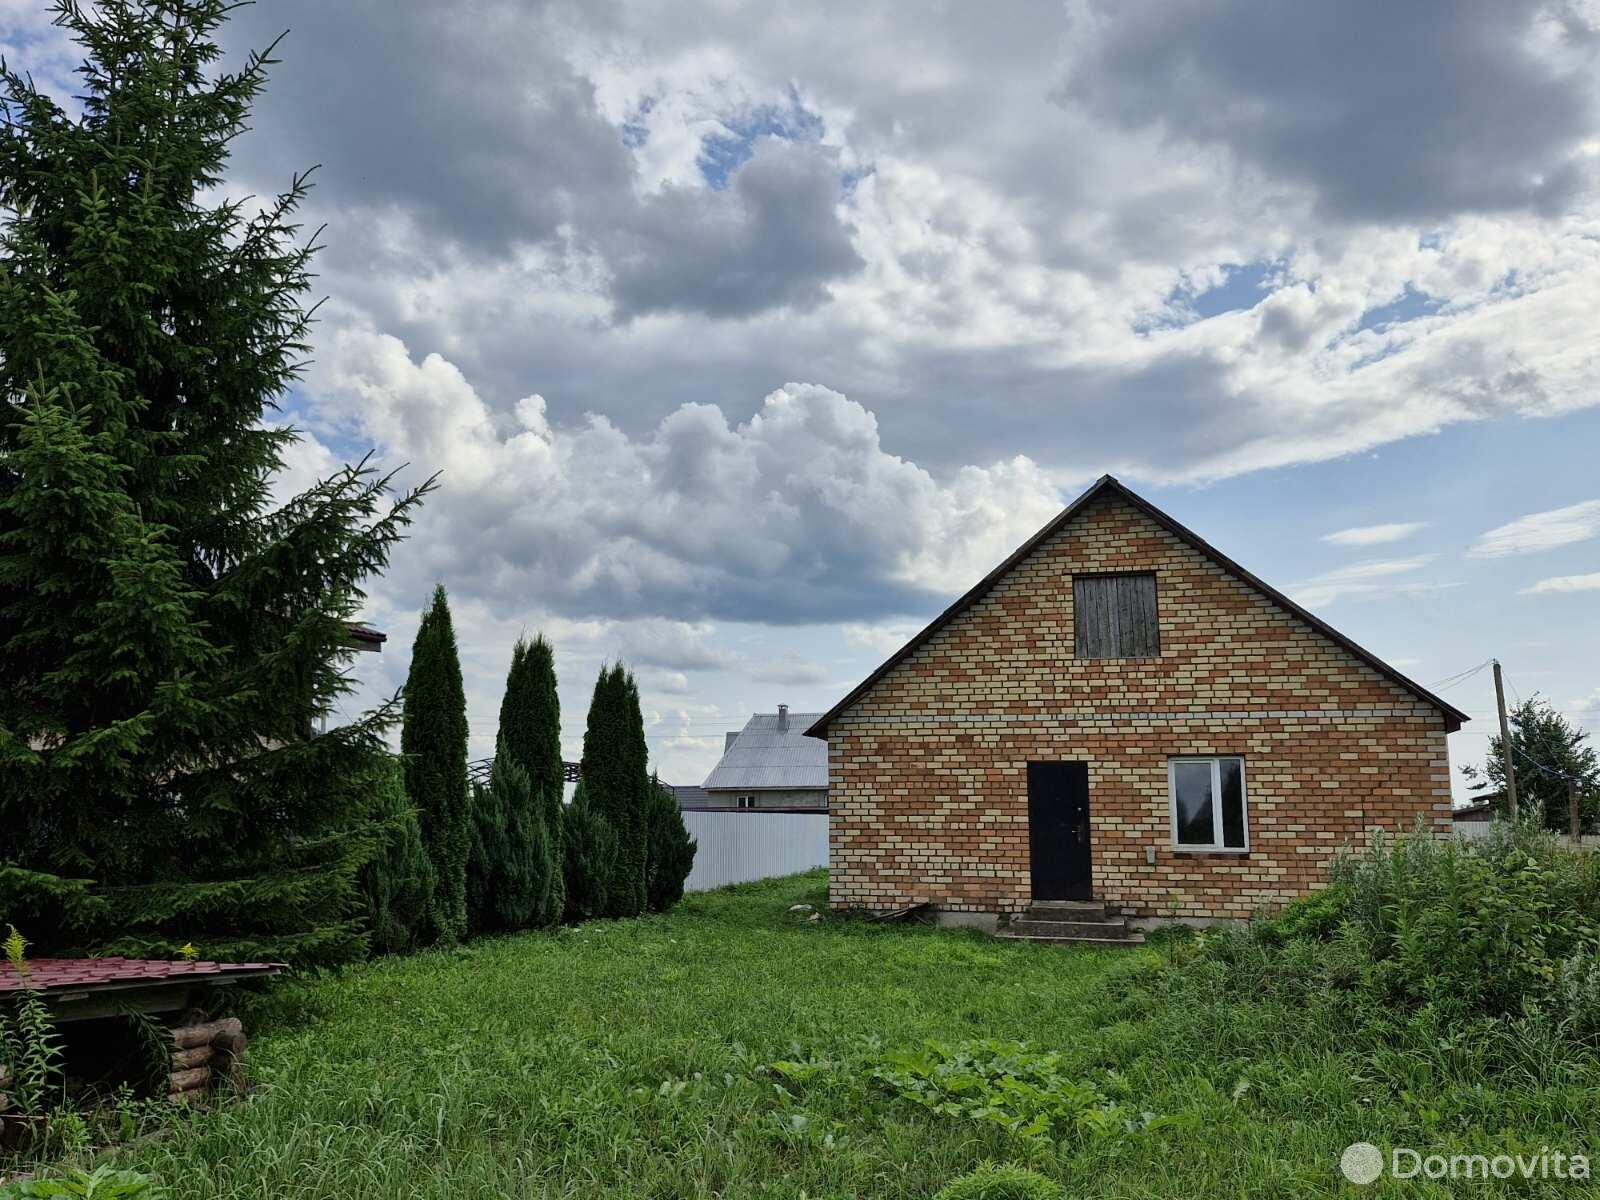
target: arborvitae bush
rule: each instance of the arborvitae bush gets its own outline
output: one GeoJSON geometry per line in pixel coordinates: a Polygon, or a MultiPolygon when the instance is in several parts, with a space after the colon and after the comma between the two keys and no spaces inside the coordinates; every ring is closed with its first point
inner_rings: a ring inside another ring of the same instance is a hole
{"type": "Polygon", "coordinates": [[[559,709],[552,649],[541,635],[530,644],[520,638],[515,645],[500,712],[497,760],[503,755],[523,769],[529,779],[529,812],[515,810],[509,814],[521,831],[510,842],[539,840],[546,851],[530,855],[537,875],[527,886],[534,914],[527,923],[538,925],[559,922],[565,908],[564,853],[562,848],[564,768],[560,743],[559,709]]]}
{"type": "Polygon", "coordinates": [[[580,780],[566,811],[566,835],[564,848],[566,920],[579,921],[607,915],[607,883],[614,869],[616,844],[609,822],[589,799],[585,780],[580,780]]]}
{"type": "Polygon", "coordinates": [[[404,791],[404,772],[398,758],[382,761],[372,778],[374,816],[381,821],[385,835],[382,848],[365,869],[361,878],[373,953],[402,953],[417,947],[427,933],[435,889],[433,869],[423,845],[415,808],[404,791]]]}
{"type": "Polygon", "coordinates": [[[649,826],[647,872],[647,903],[650,911],[665,912],[682,898],[684,884],[692,868],[697,845],[689,835],[676,799],[668,789],[652,777],[648,810],[649,826]]]}
{"type": "Polygon", "coordinates": [[[646,898],[646,856],[648,833],[646,802],[649,790],[645,744],[637,689],[631,676],[620,664],[602,668],[596,684],[587,721],[581,772],[589,804],[607,821],[614,844],[614,854],[605,886],[605,914],[613,917],[634,916],[644,911],[646,898]]]}
{"type": "Polygon", "coordinates": [[[487,785],[475,785],[472,812],[473,834],[467,874],[469,926],[473,932],[516,930],[553,923],[560,918],[561,910],[556,907],[552,880],[561,873],[561,864],[555,859],[538,798],[534,797],[528,774],[515,760],[501,739],[487,785]]]}
{"type": "Polygon", "coordinates": [[[435,887],[426,941],[454,941],[463,936],[467,930],[466,871],[471,835],[467,765],[468,731],[463,680],[447,597],[442,585],[437,587],[416,635],[404,695],[402,737],[407,792],[417,809],[423,844],[433,868],[435,887]]]}

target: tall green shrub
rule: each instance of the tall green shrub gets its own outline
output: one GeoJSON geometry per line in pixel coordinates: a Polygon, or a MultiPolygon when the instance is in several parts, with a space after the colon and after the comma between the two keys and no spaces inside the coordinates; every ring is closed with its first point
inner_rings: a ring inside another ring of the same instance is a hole
{"type": "Polygon", "coordinates": [[[665,912],[682,899],[684,884],[692,868],[697,845],[688,833],[676,797],[652,776],[648,802],[647,905],[651,911],[665,912]]]}
{"type": "Polygon", "coordinates": [[[363,871],[362,882],[373,953],[402,953],[417,947],[429,933],[431,908],[435,891],[434,872],[422,840],[416,809],[405,792],[402,761],[392,758],[381,763],[373,778],[374,815],[382,824],[384,835],[382,848],[363,871]]]}
{"type": "Polygon", "coordinates": [[[564,850],[566,920],[580,921],[607,915],[607,886],[613,872],[616,854],[615,837],[606,818],[589,799],[586,783],[580,779],[566,813],[566,835],[564,850]]]}
{"type": "Polygon", "coordinates": [[[474,932],[521,929],[556,922],[562,913],[555,903],[554,881],[561,873],[561,863],[556,857],[527,773],[516,761],[503,738],[499,741],[488,784],[475,786],[472,808],[472,837],[467,876],[469,928],[474,932]]]}
{"type": "Polygon", "coordinates": [[[534,886],[541,898],[536,925],[558,921],[564,909],[563,837],[564,805],[564,768],[560,739],[560,715],[552,648],[541,634],[531,644],[520,638],[515,647],[500,712],[499,736],[503,751],[529,775],[532,801],[543,827],[543,836],[551,848],[552,869],[547,879],[534,886]]]}
{"type": "Polygon", "coordinates": [[[423,843],[436,878],[426,941],[457,940],[467,932],[466,871],[470,840],[469,798],[467,773],[468,733],[463,679],[446,591],[439,584],[419,625],[404,693],[402,740],[407,792],[417,809],[423,843]]]}
{"type": "Polygon", "coordinates": [[[31,930],[43,954],[91,950],[167,957],[191,941],[210,957],[326,962],[361,953],[359,873],[381,840],[363,788],[384,747],[390,705],[317,737],[319,725],[353,687],[341,669],[366,579],[382,569],[421,492],[386,501],[389,482],[361,463],[282,503],[271,492],[296,434],[272,416],[301,368],[310,318],[303,304],[313,253],[294,221],[308,188],[303,175],[261,206],[213,198],[266,77],[267,57],[253,54],[236,74],[216,69],[228,0],[57,0],[56,19],[84,48],[77,102],[68,110],[15,71],[0,73],[0,786],[0,913],[31,930]]]}
{"type": "Polygon", "coordinates": [[[601,669],[592,699],[585,736],[581,771],[590,803],[605,818],[615,843],[615,856],[606,885],[606,916],[634,916],[644,911],[646,898],[646,853],[648,834],[646,800],[648,795],[647,756],[637,689],[632,676],[619,663],[601,669]]]}

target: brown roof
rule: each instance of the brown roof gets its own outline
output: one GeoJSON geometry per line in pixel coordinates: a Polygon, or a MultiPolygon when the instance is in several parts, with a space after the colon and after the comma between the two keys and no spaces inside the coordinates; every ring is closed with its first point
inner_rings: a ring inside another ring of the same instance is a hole
{"type": "Polygon", "coordinates": [[[807,736],[825,738],[829,724],[873,687],[888,672],[951,621],[987,594],[999,580],[1095,499],[1108,494],[1123,499],[1178,538],[1239,579],[1256,589],[1280,608],[1299,619],[1422,700],[1438,709],[1446,718],[1447,732],[1453,732],[1469,719],[1467,715],[1401,673],[1221,553],[1215,547],[1107,474],[1098,480],[973,587],[898,650],[831,709],[806,730],[807,736]]]}
{"type": "Polygon", "coordinates": [[[26,983],[9,962],[0,962],[0,992],[15,991],[28,987],[47,993],[58,991],[96,989],[165,982],[171,980],[204,980],[208,977],[240,978],[273,975],[287,969],[284,963],[224,963],[205,961],[128,959],[120,957],[70,959],[39,958],[26,961],[26,983]]]}

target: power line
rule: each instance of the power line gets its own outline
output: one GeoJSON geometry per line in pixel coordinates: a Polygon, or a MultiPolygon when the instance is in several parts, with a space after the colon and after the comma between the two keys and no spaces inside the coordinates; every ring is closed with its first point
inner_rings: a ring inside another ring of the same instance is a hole
{"type": "Polygon", "coordinates": [[[1458,685],[1490,666],[1493,660],[1491,659],[1434,683],[1428,685],[1429,690],[1435,691],[1444,690],[1458,685]]]}

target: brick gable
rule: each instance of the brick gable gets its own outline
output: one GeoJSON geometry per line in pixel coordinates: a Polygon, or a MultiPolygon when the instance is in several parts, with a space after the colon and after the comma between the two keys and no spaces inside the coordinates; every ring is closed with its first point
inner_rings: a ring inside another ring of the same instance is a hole
{"type": "Polygon", "coordinates": [[[826,718],[830,768],[831,900],[836,907],[890,908],[927,901],[955,911],[1016,912],[1031,900],[1026,763],[1083,760],[1089,764],[1094,892],[1110,904],[1141,916],[1238,917],[1303,893],[1320,883],[1331,851],[1377,827],[1449,827],[1448,711],[1326,631],[1309,623],[1153,517],[1118,487],[1092,495],[973,601],[826,718]],[[1245,757],[1251,850],[1244,855],[1173,850],[1166,774],[1169,756],[1236,753],[1245,757]],[[1130,660],[1074,658],[1073,573],[1155,571],[1160,625],[1160,656],[1130,660]]]}

